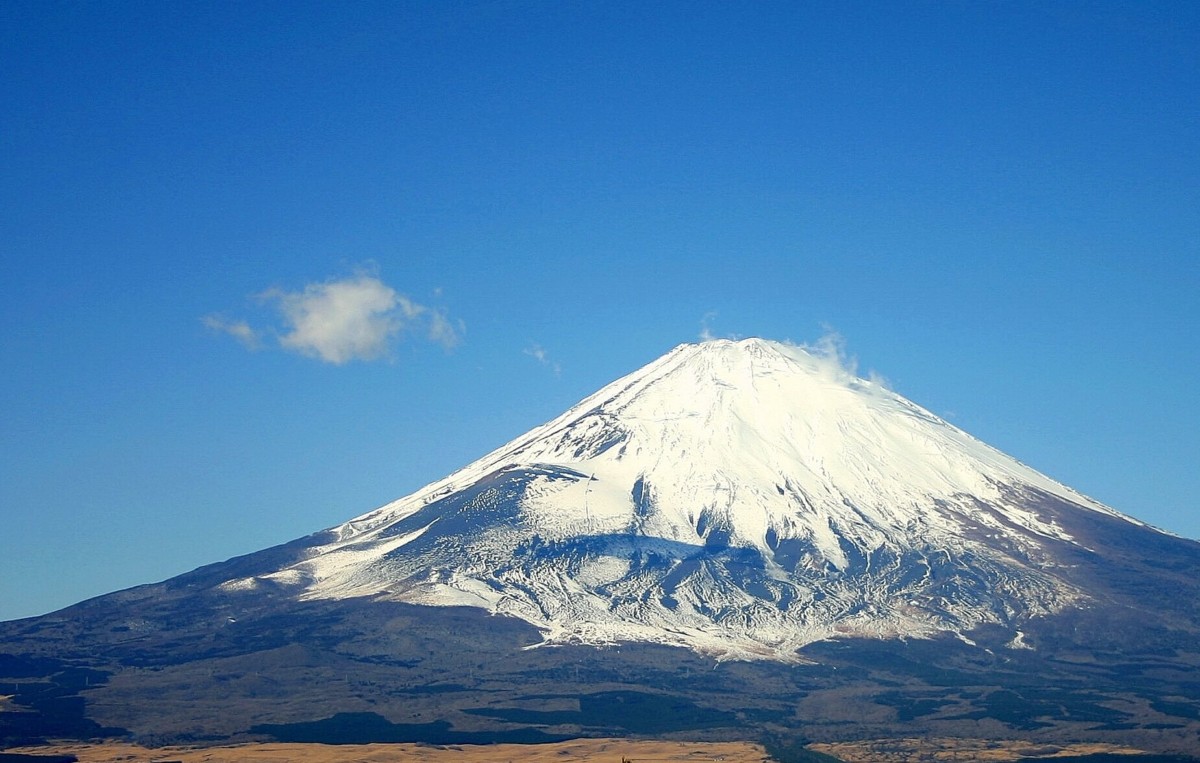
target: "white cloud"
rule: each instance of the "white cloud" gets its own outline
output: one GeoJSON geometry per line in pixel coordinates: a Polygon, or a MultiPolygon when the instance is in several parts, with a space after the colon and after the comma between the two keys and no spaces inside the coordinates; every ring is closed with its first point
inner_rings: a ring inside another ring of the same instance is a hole
{"type": "Polygon", "coordinates": [[[452,322],[442,310],[430,310],[429,317],[428,338],[432,341],[442,345],[447,350],[451,349],[460,343],[462,334],[465,333],[465,324],[460,320],[452,322]]]}
{"type": "Polygon", "coordinates": [[[261,345],[261,336],[246,321],[232,321],[214,313],[201,318],[204,325],[211,330],[233,336],[250,349],[258,349],[261,345]]]}
{"type": "Polygon", "coordinates": [[[389,339],[399,331],[403,325],[396,307],[408,319],[420,313],[413,305],[375,277],[360,274],[347,279],[307,285],[302,292],[287,292],[277,289],[269,290],[261,295],[263,299],[276,305],[285,321],[285,332],[278,337],[282,347],[335,364],[342,364],[355,359],[368,360],[380,357],[386,352],[389,339]]]}
{"type": "MultiPolygon", "coordinates": [[[[858,369],[858,358],[848,353],[846,339],[835,329],[828,325],[822,325],[825,332],[814,344],[803,343],[796,345],[822,361],[824,370],[833,377],[844,379],[860,379],[858,369]]],[[[892,390],[891,383],[887,378],[871,369],[865,377],[866,380],[885,389],[892,390]]]]}
{"type": "Polygon", "coordinates": [[[847,353],[847,345],[843,335],[828,325],[824,326],[825,333],[819,338],[815,344],[805,344],[800,346],[812,354],[830,361],[835,367],[852,376],[857,376],[857,359],[847,353]]]}
{"type": "Polygon", "coordinates": [[[523,353],[537,360],[540,364],[549,368],[554,372],[555,376],[561,375],[561,365],[556,361],[552,360],[546,350],[539,343],[534,343],[523,350],[523,353]]]}
{"type": "Polygon", "coordinates": [[[281,348],[337,365],[356,360],[372,360],[387,356],[394,339],[402,333],[410,332],[450,349],[459,344],[466,327],[462,321],[452,321],[442,309],[427,307],[398,292],[370,273],[360,272],[352,276],[309,284],[299,291],[286,291],[277,287],[257,295],[260,302],[271,306],[277,311],[280,324],[269,331],[256,330],[244,321],[231,321],[217,315],[206,316],[202,321],[210,328],[236,337],[249,347],[258,347],[264,334],[275,336],[281,348]]]}
{"type": "Polygon", "coordinates": [[[426,311],[425,307],[414,302],[405,296],[397,294],[393,291],[395,302],[406,319],[413,319],[418,317],[426,311]]]}
{"type": "Polygon", "coordinates": [[[716,338],[711,331],[710,325],[711,321],[717,317],[717,313],[713,311],[706,312],[701,320],[701,328],[698,339],[702,342],[710,341],[716,338]]]}

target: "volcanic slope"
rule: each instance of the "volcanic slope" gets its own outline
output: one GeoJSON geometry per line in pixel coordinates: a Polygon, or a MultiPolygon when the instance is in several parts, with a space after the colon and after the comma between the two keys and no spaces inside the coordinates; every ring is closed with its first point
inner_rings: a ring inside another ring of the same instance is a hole
{"type": "Polygon", "coordinates": [[[428,605],[467,605],[522,619],[539,628],[549,643],[658,642],[725,657],[794,660],[799,647],[835,636],[916,637],[998,624],[1017,632],[1027,619],[1087,604],[1088,594],[1059,573],[1061,547],[1078,545],[1063,514],[1099,514],[1136,528],[1139,524],[1028,468],[876,383],[851,376],[834,361],[793,346],[757,339],[688,344],[602,389],[562,415],[445,478],[407,497],[334,528],[332,537],[281,569],[222,582],[227,591],[285,590],[302,599],[378,598],[428,605]]]}

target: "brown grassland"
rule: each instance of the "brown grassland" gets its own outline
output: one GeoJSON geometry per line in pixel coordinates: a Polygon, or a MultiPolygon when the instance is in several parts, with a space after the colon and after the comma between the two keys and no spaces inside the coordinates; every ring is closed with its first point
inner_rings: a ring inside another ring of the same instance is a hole
{"type": "MultiPolygon", "coordinates": [[[[773,760],[760,745],[747,742],[695,742],[613,739],[581,739],[547,744],[429,745],[412,743],[344,745],[301,743],[254,743],[206,747],[171,746],[152,748],[121,742],[97,743],[66,743],[11,749],[6,752],[36,755],[74,755],[80,763],[570,763],[581,761],[621,763],[769,763],[773,760]]],[[[1028,757],[1062,757],[1066,763],[1073,757],[1100,753],[1130,755],[1132,763],[1143,750],[1111,744],[1044,745],[1030,742],[937,738],[912,738],[809,745],[809,749],[849,763],[1013,763],[1028,757]]]]}
{"type": "Polygon", "coordinates": [[[176,761],[183,763],[569,763],[576,761],[651,763],[697,763],[711,761],[730,763],[763,763],[769,760],[762,746],[743,742],[717,742],[641,741],[618,739],[581,739],[564,742],[533,745],[508,744],[435,746],[403,743],[394,744],[340,745],[264,743],[199,748],[179,747],[147,748],[127,743],[71,744],[12,749],[12,753],[75,755],[81,763],[137,763],[159,761],[176,761]]]}

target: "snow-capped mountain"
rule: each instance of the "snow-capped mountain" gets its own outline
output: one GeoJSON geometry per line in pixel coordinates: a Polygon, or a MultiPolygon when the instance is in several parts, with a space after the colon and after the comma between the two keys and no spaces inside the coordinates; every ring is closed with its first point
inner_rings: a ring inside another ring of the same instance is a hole
{"type": "Polygon", "coordinates": [[[593,394],[557,418],[418,492],[345,523],[281,568],[226,580],[223,591],[281,590],[309,601],[366,597],[427,605],[467,605],[523,619],[540,629],[548,643],[654,642],[682,646],[720,657],[794,661],[799,647],[834,636],[923,637],[996,623],[1011,630],[1016,648],[1027,619],[1087,605],[1089,595],[1060,573],[1061,548],[1087,549],[1069,530],[1080,513],[1141,526],[984,444],[890,390],[846,372],[836,361],[793,345],[750,339],[685,345],[593,394]]]}
{"type": "Polygon", "coordinates": [[[1193,753],[1200,738],[1200,544],[1140,524],[1045,477],[819,353],[766,340],[688,344],[594,394],[567,412],[438,482],[336,528],[32,618],[0,623],[0,681],[6,688],[0,714],[0,748],[42,739],[123,736],[177,743],[217,739],[455,744],[553,741],[575,736],[686,735],[783,741],[913,738],[1015,739],[1057,744],[1090,740],[1174,753],[1193,753]]]}

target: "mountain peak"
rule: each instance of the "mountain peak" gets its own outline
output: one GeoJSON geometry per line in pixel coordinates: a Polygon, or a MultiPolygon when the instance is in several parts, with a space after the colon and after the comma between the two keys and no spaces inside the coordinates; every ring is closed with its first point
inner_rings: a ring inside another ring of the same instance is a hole
{"type": "Polygon", "coordinates": [[[1051,549],[1076,543],[1061,520],[1072,513],[1097,513],[1121,522],[1132,521],[1017,462],[896,394],[847,371],[836,359],[797,346],[757,338],[685,344],[591,395],[561,415],[436,483],[334,529],[335,541],[313,548],[308,558],[269,575],[227,582],[231,588],[283,583],[307,598],[374,596],[420,604],[477,606],[535,623],[550,642],[655,641],[733,657],[789,660],[804,644],[838,635],[919,636],[992,624],[1016,628],[1025,619],[1076,605],[1087,597],[1053,572],[1051,549]]]}

